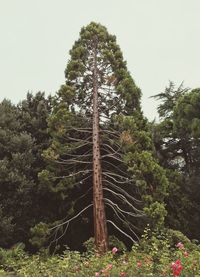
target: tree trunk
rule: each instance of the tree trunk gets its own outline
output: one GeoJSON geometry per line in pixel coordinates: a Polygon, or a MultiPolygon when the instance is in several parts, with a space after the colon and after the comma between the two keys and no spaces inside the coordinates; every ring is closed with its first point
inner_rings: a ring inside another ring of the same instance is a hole
{"type": "Polygon", "coordinates": [[[95,244],[97,249],[100,253],[105,253],[108,249],[108,237],[106,220],[105,209],[103,198],[102,174],[101,164],[100,143],[99,120],[98,97],[98,86],[97,63],[97,40],[94,44],[94,62],[93,67],[94,65],[93,72],[93,205],[94,227],[95,244]]]}

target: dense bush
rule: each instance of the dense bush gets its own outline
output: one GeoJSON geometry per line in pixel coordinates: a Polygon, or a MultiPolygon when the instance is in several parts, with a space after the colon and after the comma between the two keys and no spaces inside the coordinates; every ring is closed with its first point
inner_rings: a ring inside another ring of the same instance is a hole
{"type": "Polygon", "coordinates": [[[131,252],[124,252],[116,247],[114,247],[105,255],[101,256],[94,252],[89,252],[82,254],[78,252],[74,252],[67,250],[60,256],[57,255],[49,256],[45,250],[39,254],[30,256],[24,252],[21,246],[17,246],[10,250],[5,250],[1,249],[0,254],[0,276],[9,276],[36,277],[40,276],[59,277],[77,276],[82,277],[88,276],[99,277],[103,276],[135,277],[141,276],[143,277],[152,276],[156,277],[167,276],[175,276],[196,277],[200,276],[200,250],[199,246],[187,241],[187,248],[182,242],[178,242],[175,246],[171,244],[168,233],[154,234],[149,237],[149,230],[147,230],[139,244],[135,244],[131,252]]]}

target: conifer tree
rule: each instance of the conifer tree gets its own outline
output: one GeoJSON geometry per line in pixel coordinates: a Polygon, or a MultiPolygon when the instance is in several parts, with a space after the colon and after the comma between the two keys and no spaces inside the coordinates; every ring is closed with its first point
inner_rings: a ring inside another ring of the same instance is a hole
{"type": "Polygon", "coordinates": [[[140,224],[138,218],[147,216],[151,216],[151,222],[160,224],[163,220],[165,213],[164,206],[162,202],[166,194],[167,182],[164,172],[158,165],[153,157],[153,148],[146,121],[143,116],[140,107],[141,92],[134,82],[128,71],[119,47],[116,43],[116,38],[108,33],[104,26],[93,22],[81,30],[79,40],[75,42],[70,53],[70,59],[65,70],[66,84],[62,86],[58,92],[52,115],[49,120],[49,128],[52,138],[52,146],[43,154],[49,161],[49,167],[44,171],[40,175],[52,192],[60,195],[60,211],[59,216],[66,214],[66,210],[69,210],[68,216],[78,209],[77,214],[58,223],[51,229],[55,234],[54,242],[63,237],[70,223],[93,206],[94,232],[96,248],[102,253],[108,249],[108,240],[107,223],[133,242],[138,238],[135,230],[140,224]],[[58,234],[62,226],[62,233],[58,234]]]}
{"type": "Polygon", "coordinates": [[[21,130],[21,126],[19,118],[20,117],[20,113],[17,107],[7,100],[3,100],[0,104],[0,201],[1,203],[0,210],[2,221],[0,228],[1,230],[2,240],[0,240],[0,246],[9,247],[15,243],[20,241],[23,242],[27,242],[28,232],[32,218],[30,218],[32,203],[31,196],[35,186],[34,180],[30,177],[34,156],[32,150],[34,144],[34,140],[31,135],[21,130]]]}
{"type": "Polygon", "coordinates": [[[46,98],[44,93],[39,92],[34,95],[28,93],[26,98],[17,105],[12,104],[9,100],[3,100],[0,104],[0,203],[0,212],[2,220],[0,230],[2,237],[0,241],[0,246],[9,247],[18,242],[24,242],[29,249],[30,228],[40,221],[50,217],[51,209],[45,210],[45,201],[48,196],[38,185],[38,172],[44,169],[45,163],[41,156],[42,151],[47,148],[49,141],[49,136],[47,132],[47,118],[51,110],[51,98],[46,98]],[[43,214],[39,213],[42,208],[43,214]]]}
{"type": "Polygon", "coordinates": [[[177,89],[171,81],[164,92],[154,96],[155,97],[162,101],[158,107],[158,111],[162,121],[154,126],[154,139],[156,150],[160,159],[160,163],[166,168],[168,169],[168,175],[171,180],[170,184],[169,197],[167,203],[168,216],[167,219],[168,226],[174,229],[178,229],[191,238],[199,239],[199,234],[196,230],[196,227],[199,223],[199,199],[200,199],[198,191],[199,177],[199,169],[200,161],[199,157],[200,117],[199,107],[200,93],[200,89],[195,89],[191,90],[184,88],[182,83],[177,89]],[[191,212],[193,216],[191,220],[191,212]]]}

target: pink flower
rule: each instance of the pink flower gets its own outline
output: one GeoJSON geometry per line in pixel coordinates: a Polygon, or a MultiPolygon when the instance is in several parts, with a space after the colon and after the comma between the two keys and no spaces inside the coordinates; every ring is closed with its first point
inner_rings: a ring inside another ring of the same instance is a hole
{"type": "Polygon", "coordinates": [[[111,270],[113,266],[112,264],[108,264],[106,268],[105,267],[105,271],[111,270]]]}
{"type": "Polygon", "coordinates": [[[121,272],[121,277],[125,277],[125,272],[121,272]]]}
{"type": "Polygon", "coordinates": [[[171,267],[172,271],[174,276],[180,276],[181,272],[183,268],[183,267],[180,260],[175,261],[177,262],[172,262],[171,267]]]}
{"type": "Polygon", "coordinates": [[[187,251],[184,251],[183,255],[185,256],[183,257],[188,257],[189,255],[187,251]]]}
{"type": "Polygon", "coordinates": [[[180,249],[184,249],[184,247],[183,243],[179,242],[180,243],[177,243],[176,247],[180,249]]]}
{"type": "Polygon", "coordinates": [[[100,275],[97,271],[95,274],[95,277],[99,277],[100,275]]]}
{"type": "Polygon", "coordinates": [[[140,261],[137,262],[137,266],[139,269],[142,265],[142,262],[140,261]]]}
{"type": "Polygon", "coordinates": [[[119,251],[118,250],[115,246],[112,250],[112,254],[115,254],[119,251]]]}

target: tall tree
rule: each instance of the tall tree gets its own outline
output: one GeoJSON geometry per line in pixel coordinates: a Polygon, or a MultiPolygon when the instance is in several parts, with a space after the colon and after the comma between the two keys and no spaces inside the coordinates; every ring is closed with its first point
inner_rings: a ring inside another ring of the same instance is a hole
{"type": "Polygon", "coordinates": [[[108,239],[106,219],[105,209],[103,199],[102,171],[101,164],[100,141],[100,137],[99,114],[99,101],[98,90],[99,86],[98,77],[97,56],[98,42],[98,37],[94,35],[92,39],[93,39],[93,47],[92,51],[93,59],[93,72],[92,77],[93,81],[92,96],[93,100],[92,114],[93,122],[92,131],[93,153],[93,208],[94,224],[95,244],[99,247],[100,251],[104,252],[108,250],[108,239]]]}
{"type": "MultiPolygon", "coordinates": [[[[107,222],[132,241],[138,237],[133,230],[133,222],[137,222],[138,218],[145,215],[140,209],[145,205],[141,203],[146,202],[146,211],[158,219],[163,218],[164,213],[163,199],[166,194],[167,182],[164,172],[158,165],[152,155],[152,145],[146,122],[140,108],[140,90],[135,84],[128,71],[119,47],[116,43],[116,38],[108,33],[105,27],[99,24],[92,23],[81,30],[79,40],[75,42],[70,54],[71,58],[65,71],[66,85],[62,86],[58,93],[58,98],[49,121],[49,128],[53,139],[51,147],[44,153],[45,157],[53,161],[49,165],[49,169],[41,173],[52,191],[60,193],[64,199],[60,199],[60,204],[63,210],[75,208],[78,199],[91,192],[91,182],[93,186],[93,195],[83,199],[89,202],[93,201],[93,210],[95,241],[99,252],[105,252],[108,247],[107,225],[105,211],[105,205],[107,210],[107,222]],[[119,226],[120,221],[122,227],[129,228],[130,234],[122,230],[119,226]],[[54,163],[61,167],[55,168],[54,163]]],[[[59,227],[69,224],[71,218],[53,227],[57,231],[59,227]]],[[[87,209],[83,208],[78,214],[82,214],[87,209]]],[[[89,204],[86,208],[90,208],[92,204],[89,204]]]]}

